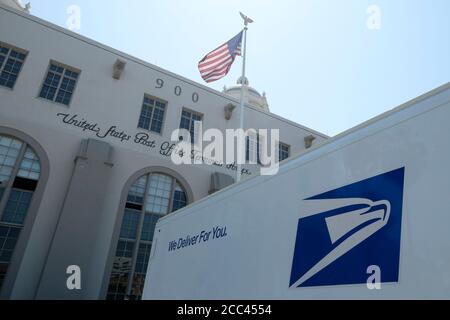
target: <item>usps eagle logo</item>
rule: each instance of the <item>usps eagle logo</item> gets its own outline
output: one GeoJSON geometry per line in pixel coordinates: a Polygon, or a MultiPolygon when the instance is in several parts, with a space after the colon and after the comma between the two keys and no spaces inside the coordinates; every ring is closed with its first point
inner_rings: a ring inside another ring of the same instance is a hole
{"type": "Polygon", "coordinates": [[[404,177],[405,168],[401,168],[309,198],[302,201],[300,211],[301,217],[298,221],[297,233],[292,265],[290,281],[290,288],[358,284],[365,284],[367,280],[367,266],[375,265],[379,266],[381,271],[381,283],[387,283],[398,282],[399,270],[402,212],[404,177]]]}

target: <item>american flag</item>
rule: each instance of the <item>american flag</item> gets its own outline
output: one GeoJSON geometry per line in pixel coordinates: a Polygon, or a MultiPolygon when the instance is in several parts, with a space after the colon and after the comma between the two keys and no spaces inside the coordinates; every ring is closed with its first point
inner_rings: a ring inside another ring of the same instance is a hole
{"type": "Polygon", "coordinates": [[[225,76],[229,71],[234,61],[236,56],[241,56],[241,50],[243,34],[243,31],[237,35],[226,43],[209,53],[200,61],[198,67],[202,78],[208,83],[219,80],[225,76]]]}

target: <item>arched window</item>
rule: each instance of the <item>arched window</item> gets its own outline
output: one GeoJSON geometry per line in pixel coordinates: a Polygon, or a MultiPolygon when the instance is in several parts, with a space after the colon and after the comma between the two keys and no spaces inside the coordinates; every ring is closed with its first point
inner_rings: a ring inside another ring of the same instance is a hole
{"type": "Polygon", "coordinates": [[[12,137],[4,135],[0,135],[0,289],[1,289],[5,278],[21,231],[24,226],[26,216],[40,177],[41,169],[40,161],[35,152],[31,147],[22,141],[12,137]]]}
{"type": "Polygon", "coordinates": [[[139,178],[131,187],[128,193],[126,205],[121,227],[108,288],[107,299],[112,300],[141,299],[156,222],[163,216],[186,206],[188,196],[178,180],[168,175],[160,173],[150,173],[139,178]]]}

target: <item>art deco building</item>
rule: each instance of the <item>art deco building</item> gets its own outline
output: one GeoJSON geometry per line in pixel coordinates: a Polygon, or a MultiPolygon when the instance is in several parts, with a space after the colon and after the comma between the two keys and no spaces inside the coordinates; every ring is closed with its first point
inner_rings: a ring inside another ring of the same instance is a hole
{"type": "MultiPolygon", "coordinates": [[[[196,165],[175,165],[170,158],[175,142],[171,140],[171,133],[179,127],[192,131],[196,122],[202,122],[203,129],[216,128],[222,131],[238,128],[239,86],[219,92],[200,84],[32,16],[20,1],[0,0],[0,286],[2,299],[137,299],[141,295],[156,221],[161,217],[202,198],[234,182],[237,167],[233,164],[215,163],[196,165]],[[66,269],[74,264],[81,269],[81,290],[68,290],[66,269]]],[[[271,113],[265,96],[246,86],[245,129],[280,129],[278,154],[282,160],[326,139],[325,135],[271,113]]],[[[246,165],[242,177],[248,178],[259,174],[259,165],[246,165]]],[[[247,152],[258,149],[257,141],[247,141],[247,152]]],[[[260,137],[259,144],[264,143],[264,137],[260,137]]]]}

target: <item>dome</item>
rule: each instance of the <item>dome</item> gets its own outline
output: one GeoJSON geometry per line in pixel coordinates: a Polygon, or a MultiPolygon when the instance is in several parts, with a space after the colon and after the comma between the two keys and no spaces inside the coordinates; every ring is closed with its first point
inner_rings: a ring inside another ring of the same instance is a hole
{"type": "Polygon", "coordinates": [[[231,88],[224,87],[223,92],[224,93],[240,101],[241,91],[241,84],[244,83],[244,89],[245,101],[252,106],[259,108],[266,112],[270,112],[265,93],[261,94],[255,89],[249,86],[249,82],[247,78],[243,79],[240,77],[237,82],[238,86],[229,87],[231,88]]]}
{"type": "Polygon", "coordinates": [[[0,0],[0,3],[14,8],[14,9],[19,10],[26,13],[30,13],[31,7],[30,3],[27,3],[25,6],[21,0],[0,0]]]}

